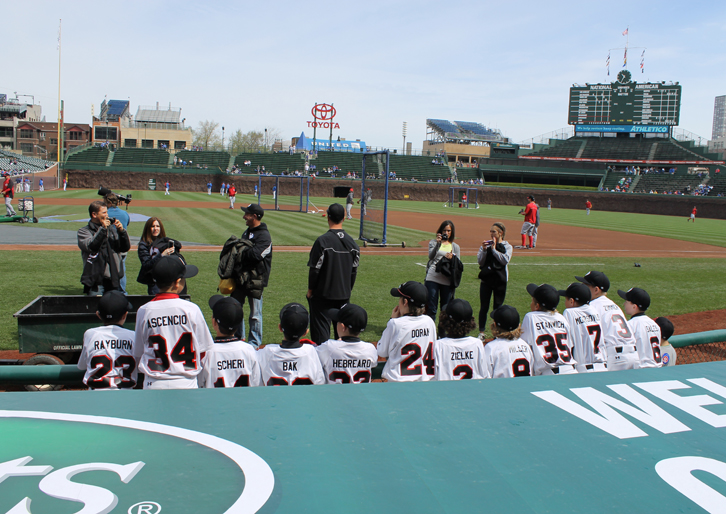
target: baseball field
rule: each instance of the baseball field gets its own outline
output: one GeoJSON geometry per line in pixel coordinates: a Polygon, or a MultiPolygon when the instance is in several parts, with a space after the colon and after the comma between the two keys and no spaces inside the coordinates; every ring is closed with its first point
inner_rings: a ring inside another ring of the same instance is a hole
{"type": "MultiPolygon", "coordinates": [[[[623,306],[615,290],[642,287],[651,294],[650,317],[667,316],[674,320],[677,334],[726,327],[723,314],[711,312],[726,309],[726,299],[723,294],[726,281],[726,221],[709,219],[686,222],[688,213],[671,216],[619,213],[593,210],[588,217],[583,210],[559,209],[554,204],[552,210],[542,209],[537,249],[514,251],[506,302],[517,308],[521,315],[528,311],[530,299],[524,288],[529,283],[549,283],[561,289],[592,268],[604,271],[611,278],[611,299],[623,306]]],[[[427,245],[442,220],[451,219],[456,226],[456,241],[461,245],[465,270],[456,296],[470,301],[476,313],[479,307],[476,252],[494,220],[506,224],[508,242],[519,245],[522,219],[516,206],[481,205],[479,209],[448,208],[434,202],[390,201],[388,223],[388,248],[363,248],[358,277],[351,301],[365,307],[369,314],[369,325],[362,338],[377,341],[396,302],[389,295],[390,288],[408,280],[424,281],[427,245]]],[[[0,351],[17,350],[17,323],[12,315],[38,296],[81,294],[81,260],[74,233],[88,221],[88,203],[99,198],[95,190],[35,192],[37,224],[3,224],[0,245],[0,351]]],[[[240,209],[228,210],[229,201],[217,193],[172,192],[168,197],[161,191],[135,191],[127,212],[143,217],[158,216],[163,222],[168,236],[184,242],[183,253],[189,263],[199,266],[200,274],[188,281],[190,295],[211,321],[207,299],[216,292],[218,281],[216,271],[220,247],[232,235],[240,236],[245,227],[240,209]]],[[[327,230],[326,219],[319,214],[267,210],[264,219],[273,238],[274,250],[270,283],[264,294],[263,320],[265,344],[279,342],[278,314],[281,307],[292,300],[306,304],[308,250],[317,236],[327,230]]],[[[146,287],[136,282],[140,264],[133,247],[127,260],[128,294],[146,294],[146,287]]],[[[132,220],[128,230],[132,238],[141,236],[144,222],[132,220]]],[[[356,219],[344,223],[344,228],[357,238],[360,222],[356,219]]],[[[331,198],[310,198],[313,204],[323,209],[335,200],[331,198]]],[[[238,195],[236,207],[255,201],[251,195],[238,195]]],[[[297,203],[298,199],[282,197],[279,202],[297,203]]],[[[528,191],[522,190],[523,203],[528,191]]]]}

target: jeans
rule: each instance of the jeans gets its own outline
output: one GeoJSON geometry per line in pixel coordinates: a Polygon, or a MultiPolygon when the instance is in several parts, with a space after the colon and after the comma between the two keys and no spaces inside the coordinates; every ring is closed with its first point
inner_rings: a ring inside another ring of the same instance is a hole
{"type": "Polygon", "coordinates": [[[480,285],[480,298],[479,327],[479,332],[484,332],[487,327],[487,315],[489,310],[490,302],[492,295],[494,300],[492,308],[492,311],[500,307],[505,302],[507,283],[495,286],[486,284],[483,280],[480,285]]]}
{"type": "Polygon", "coordinates": [[[426,305],[426,314],[430,316],[436,324],[437,305],[440,297],[440,305],[443,309],[453,297],[453,289],[449,286],[444,285],[431,281],[425,281],[424,285],[427,289],[428,297],[426,305]]]}
{"type": "MultiPolygon", "coordinates": [[[[250,311],[249,316],[249,324],[250,326],[249,335],[246,341],[257,349],[262,343],[263,331],[262,316],[263,298],[255,299],[251,297],[236,298],[240,303],[244,304],[245,298],[247,299],[250,311]]],[[[235,335],[240,338],[244,338],[245,330],[245,321],[243,319],[235,335]]]]}

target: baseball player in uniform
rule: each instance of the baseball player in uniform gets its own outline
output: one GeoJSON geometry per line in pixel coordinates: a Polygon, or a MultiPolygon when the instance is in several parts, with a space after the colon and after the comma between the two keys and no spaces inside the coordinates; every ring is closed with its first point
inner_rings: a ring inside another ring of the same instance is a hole
{"type": "Polygon", "coordinates": [[[522,244],[520,248],[524,248],[528,249],[532,247],[534,243],[533,239],[538,207],[534,200],[533,196],[526,197],[529,201],[525,208],[520,210],[519,213],[524,215],[524,222],[521,230],[522,240],[522,244]],[[529,244],[527,244],[527,237],[529,237],[529,244]]]}
{"type": "Polygon", "coordinates": [[[309,316],[307,311],[300,303],[291,303],[284,306],[281,310],[279,328],[285,338],[279,345],[269,344],[258,351],[258,358],[261,369],[263,382],[268,386],[325,384],[325,378],[321,364],[314,346],[310,344],[304,344],[299,341],[308,331],[309,316]]]}
{"type": "Polygon", "coordinates": [[[586,201],[586,215],[589,215],[590,213],[591,207],[592,209],[592,204],[588,198],[586,201]]]}
{"type": "Polygon", "coordinates": [[[437,339],[434,321],[424,313],[427,297],[426,287],[419,282],[409,281],[391,290],[391,295],[400,299],[394,309],[377,345],[378,356],[387,359],[381,376],[389,381],[431,381],[435,376],[434,343],[437,339]]]}
{"type": "Polygon", "coordinates": [[[624,308],[625,312],[630,318],[628,323],[635,339],[641,368],[662,367],[661,346],[661,330],[659,325],[645,314],[651,302],[650,297],[647,292],[640,288],[632,288],[627,291],[618,290],[618,295],[625,300],[624,308]]]}
{"type": "Polygon", "coordinates": [[[519,314],[514,307],[503,305],[491,312],[492,323],[490,328],[495,339],[486,344],[484,349],[487,371],[490,378],[504,378],[526,376],[531,376],[531,371],[533,367],[534,357],[530,346],[520,337],[522,333],[519,314]]]}
{"type": "Polygon", "coordinates": [[[532,375],[570,374],[577,372],[575,368],[576,362],[572,357],[572,343],[569,337],[569,325],[564,316],[556,310],[559,300],[559,291],[552,286],[547,284],[538,285],[530,283],[526,288],[528,293],[532,296],[531,311],[525,315],[522,325],[522,339],[531,347],[534,358],[532,370],[532,375]]]}
{"type": "Polygon", "coordinates": [[[170,190],[169,192],[170,187],[170,183],[167,181],[165,184],[165,195],[170,195],[170,190]]]}
{"type": "Polygon", "coordinates": [[[467,301],[460,299],[452,299],[441,312],[439,330],[449,335],[437,340],[434,347],[435,375],[435,380],[483,379],[489,377],[484,357],[484,347],[478,338],[467,336],[477,325],[471,305],[467,301]]]}
{"type": "Polygon", "coordinates": [[[577,363],[576,368],[578,372],[592,372],[607,371],[605,354],[601,347],[603,330],[600,321],[600,315],[596,308],[590,305],[591,293],[587,286],[578,281],[569,285],[567,289],[559,291],[559,295],[565,298],[565,309],[563,314],[569,325],[569,334],[573,350],[573,356],[577,363]]]}
{"type": "Polygon", "coordinates": [[[346,198],[346,218],[348,219],[352,219],[351,211],[353,204],[353,196],[354,192],[353,188],[350,188],[349,192],[346,198]]]}
{"type": "Polygon", "coordinates": [[[132,308],[124,294],[118,291],[108,291],[100,298],[96,314],[102,321],[104,326],[87,330],[84,334],[83,348],[78,363],[78,368],[85,371],[83,382],[91,389],[129,389],[134,388],[137,382],[137,361],[134,356],[135,335],[133,331],[123,328],[128,312],[132,308]]]}
{"type": "Polygon", "coordinates": [[[212,310],[213,328],[217,335],[214,340],[214,345],[204,356],[202,360],[202,371],[198,377],[199,387],[213,388],[259,386],[263,386],[260,367],[258,362],[255,349],[250,345],[234,336],[235,331],[241,323],[244,317],[242,305],[234,298],[215,295],[209,299],[209,305],[212,310]]]}
{"type": "Polygon", "coordinates": [[[236,189],[234,185],[235,184],[230,184],[228,192],[230,203],[229,209],[234,209],[234,205],[236,197],[236,189]]]}
{"type": "Polygon", "coordinates": [[[211,195],[212,191],[212,182],[208,182],[207,185],[208,196],[209,195],[211,195]]]}
{"type": "Polygon", "coordinates": [[[14,195],[11,178],[9,173],[5,172],[2,174],[5,178],[3,182],[2,191],[6,208],[6,216],[16,216],[17,212],[12,208],[12,202],[14,195]]]}
{"type": "Polygon", "coordinates": [[[334,309],[329,312],[329,316],[337,325],[337,332],[340,336],[340,340],[330,339],[316,348],[324,372],[326,383],[331,384],[366,383],[371,381],[372,369],[377,365],[378,355],[375,346],[360,339],[359,335],[365,328],[367,324],[367,312],[360,306],[353,304],[346,304],[340,309],[334,309]]]}
{"type": "Polygon", "coordinates": [[[670,320],[664,317],[657,317],[654,321],[661,328],[661,361],[663,366],[675,366],[677,357],[676,350],[668,341],[674,332],[674,325],[670,320]]]}
{"type": "Polygon", "coordinates": [[[198,272],[197,266],[186,265],[181,257],[176,254],[160,258],[154,266],[152,275],[160,291],[153,300],[138,309],[135,330],[137,343],[135,353],[140,371],[145,374],[144,389],[190,389],[198,387],[197,378],[202,369],[201,355],[211,349],[214,343],[201,311],[196,304],[179,298],[179,295],[186,285],[186,278],[195,276],[198,272]]]}
{"type": "Polygon", "coordinates": [[[690,218],[687,219],[687,221],[693,221],[695,224],[696,213],[697,215],[697,210],[696,206],[694,206],[691,213],[690,218]]]}
{"type": "Polygon", "coordinates": [[[223,182],[220,189],[220,195],[223,197],[226,189],[226,184],[223,182]]]}
{"type": "Polygon", "coordinates": [[[636,347],[636,343],[629,326],[620,307],[606,296],[610,286],[610,281],[604,273],[597,271],[590,271],[583,277],[575,277],[578,281],[583,283],[590,289],[591,295],[590,305],[596,308],[600,315],[600,322],[602,329],[602,341],[600,345],[601,351],[605,352],[608,371],[614,371],[628,369],[637,369],[639,365],[639,359],[636,347]]]}

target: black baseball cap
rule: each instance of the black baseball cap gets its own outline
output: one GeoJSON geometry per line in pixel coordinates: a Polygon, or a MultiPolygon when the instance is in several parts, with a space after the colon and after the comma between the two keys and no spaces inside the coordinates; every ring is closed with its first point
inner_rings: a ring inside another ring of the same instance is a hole
{"type": "Polygon", "coordinates": [[[152,271],[152,275],[156,283],[162,286],[168,285],[180,278],[189,278],[198,275],[198,268],[193,265],[187,265],[181,256],[174,254],[167,256],[161,257],[154,266],[152,271]]]}
{"type": "Polygon", "coordinates": [[[289,303],[282,308],[280,312],[280,325],[285,336],[292,339],[298,339],[304,335],[307,329],[309,321],[309,315],[307,310],[299,303],[289,303]]]}
{"type": "Polygon", "coordinates": [[[332,321],[342,323],[354,332],[361,332],[366,328],[368,319],[367,312],[360,306],[353,304],[347,304],[339,309],[332,309],[328,311],[329,316],[332,321]]]}
{"type": "Polygon", "coordinates": [[[643,311],[647,310],[650,305],[651,301],[650,297],[646,291],[640,288],[632,288],[627,291],[618,290],[617,292],[619,296],[625,300],[630,302],[636,305],[643,311]]]}
{"type": "Polygon", "coordinates": [[[125,314],[133,309],[133,307],[124,294],[119,291],[113,290],[115,291],[108,291],[99,299],[97,309],[101,317],[105,321],[118,320],[125,314]]]}
{"type": "Polygon", "coordinates": [[[428,298],[427,288],[421,283],[414,281],[409,281],[396,288],[391,288],[391,295],[395,297],[402,297],[407,299],[415,307],[424,307],[428,298]]]}
{"type": "Polygon", "coordinates": [[[520,319],[519,313],[517,311],[514,307],[507,305],[503,305],[491,312],[490,316],[497,326],[503,330],[509,332],[519,327],[520,319]]]}
{"type": "Polygon", "coordinates": [[[332,221],[336,223],[342,221],[345,216],[345,209],[341,204],[335,203],[329,206],[327,210],[327,215],[332,221]]]}
{"type": "Polygon", "coordinates": [[[213,317],[217,322],[218,326],[227,333],[234,333],[243,321],[244,317],[243,308],[239,301],[231,297],[226,297],[222,295],[214,295],[209,300],[209,305],[212,310],[213,317]]]}
{"type": "Polygon", "coordinates": [[[558,290],[552,286],[548,284],[537,285],[533,283],[529,283],[526,287],[527,292],[546,310],[553,310],[557,308],[560,296],[558,290]]]}
{"type": "Polygon", "coordinates": [[[245,208],[244,206],[240,207],[243,212],[255,215],[260,220],[264,215],[264,209],[260,205],[256,204],[251,204],[245,208]]]}
{"type": "Polygon", "coordinates": [[[449,318],[457,322],[465,322],[471,320],[473,316],[473,310],[468,301],[456,298],[458,299],[453,299],[443,308],[449,318]]]}
{"type": "Polygon", "coordinates": [[[578,282],[573,282],[568,286],[566,290],[558,290],[559,295],[568,298],[572,298],[577,302],[582,305],[589,303],[591,299],[591,292],[587,286],[582,283],[578,282]]]}
{"type": "Polygon", "coordinates": [[[590,286],[596,287],[600,289],[604,292],[608,292],[610,285],[610,281],[604,273],[597,271],[590,271],[583,277],[575,276],[576,280],[590,286]]]}
{"type": "Polygon", "coordinates": [[[658,317],[653,321],[660,327],[661,331],[661,336],[662,340],[668,340],[673,335],[674,331],[674,326],[672,322],[668,318],[662,317],[658,317]]]}

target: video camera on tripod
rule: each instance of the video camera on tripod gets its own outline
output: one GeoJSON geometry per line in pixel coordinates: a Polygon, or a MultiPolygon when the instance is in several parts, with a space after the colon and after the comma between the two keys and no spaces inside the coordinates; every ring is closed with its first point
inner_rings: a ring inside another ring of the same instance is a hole
{"type": "Polygon", "coordinates": [[[128,205],[132,200],[132,194],[124,195],[117,193],[115,193],[111,190],[102,186],[100,186],[98,191],[98,195],[104,197],[112,193],[118,198],[119,202],[125,202],[128,209],[128,205]]]}

